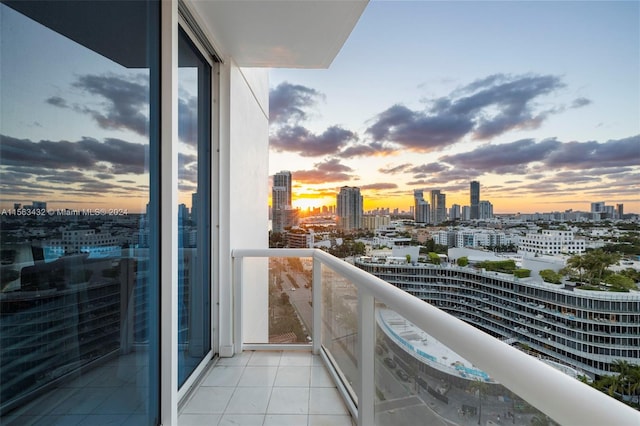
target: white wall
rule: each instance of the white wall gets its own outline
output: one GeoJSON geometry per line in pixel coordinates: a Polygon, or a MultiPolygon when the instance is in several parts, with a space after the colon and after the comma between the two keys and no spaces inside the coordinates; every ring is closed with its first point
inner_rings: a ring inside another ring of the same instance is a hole
{"type": "MultiPolygon", "coordinates": [[[[230,60],[225,66],[225,79],[221,74],[221,94],[224,98],[220,106],[229,112],[220,114],[228,124],[221,139],[220,165],[221,215],[221,230],[220,275],[221,297],[231,298],[231,251],[235,248],[268,248],[268,72],[264,69],[240,69],[230,60]]],[[[244,270],[245,296],[243,327],[245,342],[266,342],[268,338],[268,324],[266,320],[268,311],[268,285],[267,262],[263,261],[251,261],[244,270]]],[[[232,312],[221,313],[221,321],[231,321],[232,312]]],[[[222,347],[220,355],[226,355],[222,347]]]]}

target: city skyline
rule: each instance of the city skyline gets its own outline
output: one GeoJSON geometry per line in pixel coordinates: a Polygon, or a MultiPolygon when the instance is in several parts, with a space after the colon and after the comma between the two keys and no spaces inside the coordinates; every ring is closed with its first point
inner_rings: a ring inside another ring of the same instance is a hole
{"type": "Polygon", "coordinates": [[[469,181],[482,182],[482,199],[492,200],[496,214],[575,210],[589,210],[590,202],[603,201],[610,205],[624,204],[626,213],[640,212],[638,184],[640,177],[640,99],[633,95],[640,92],[640,33],[638,2],[396,2],[372,1],[329,70],[272,70],[270,98],[270,174],[287,167],[295,177],[293,206],[303,208],[328,205],[341,186],[360,186],[365,199],[365,210],[381,207],[408,209],[413,203],[412,191],[440,189],[447,194],[447,204],[469,205],[469,181]]]}

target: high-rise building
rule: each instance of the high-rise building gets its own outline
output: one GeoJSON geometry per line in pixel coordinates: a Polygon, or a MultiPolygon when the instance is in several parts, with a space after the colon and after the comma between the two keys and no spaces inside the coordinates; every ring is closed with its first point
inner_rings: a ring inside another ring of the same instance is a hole
{"type": "Polygon", "coordinates": [[[272,197],[272,231],[278,233],[284,232],[285,228],[296,225],[296,220],[297,216],[292,208],[292,174],[288,171],[282,171],[275,174],[273,178],[272,197]]]}
{"type": "Polygon", "coordinates": [[[197,192],[192,194],[191,216],[191,220],[194,225],[198,223],[198,209],[200,208],[199,201],[199,196],[197,192]]]}
{"type": "Polygon", "coordinates": [[[605,212],[605,202],[592,202],[591,205],[591,213],[601,213],[605,212]]]}
{"type": "Polygon", "coordinates": [[[430,223],[430,206],[428,202],[424,198],[422,190],[414,190],[414,221],[417,223],[430,223]]]}
{"type": "Polygon", "coordinates": [[[461,213],[461,219],[465,221],[466,221],[470,220],[471,216],[470,215],[470,207],[468,206],[462,206],[461,213]]]}
{"type": "Polygon", "coordinates": [[[285,190],[285,197],[284,201],[285,205],[290,206],[292,205],[292,176],[290,171],[282,171],[275,174],[273,178],[273,188],[280,187],[285,190]]]}
{"type": "Polygon", "coordinates": [[[623,219],[624,213],[624,205],[622,204],[616,204],[616,214],[618,219],[623,219]]]}
{"type": "Polygon", "coordinates": [[[461,218],[461,206],[457,204],[453,204],[450,209],[449,212],[449,219],[452,220],[457,220],[461,218]]]}
{"type": "Polygon", "coordinates": [[[479,219],[479,213],[480,191],[480,183],[477,181],[470,181],[470,219],[479,219]]]}
{"type": "Polygon", "coordinates": [[[338,228],[347,231],[354,230],[362,228],[363,205],[363,198],[358,187],[349,187],[345,186],[340,189],[340,192],[337,196],[337,208],[336,212],[338,228]]]}
{"type": "Polygon", "coordinates": [[[483,200],[479,202],[478,207],[478,219],[489,219],[493,218],[493,206],[489,201],[483,200]]]}
{"type": "Polygon", "coordinates": [[[444,222],[446,219],[446,194],[441,193],[440,190],[432,190],[430,194],[431,202],[431,222],[434,224],[438,224],[444,222]]]}

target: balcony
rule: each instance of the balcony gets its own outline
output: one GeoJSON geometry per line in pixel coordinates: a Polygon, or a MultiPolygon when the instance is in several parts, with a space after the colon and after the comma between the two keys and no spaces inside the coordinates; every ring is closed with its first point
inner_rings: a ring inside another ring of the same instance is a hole
{"type": "MultiPolygon", "coordinates": [[[[640,420],[638,412],[543,363],[342,260],[318,250],[262,249],[233,251],[233,301],[232,354],[212,359],[195,377],[180,401],[178,425],[230,424],[251,425],[378,425],[449,424],[470,425],[531,424],[535,421],[568,425],[636,425],[640,420]]],[[[145,390],[134,385],[146,382],[148,355],[141,346],[118,359],[85,367],[78,377],[32,399],[30,403],[2,418],[2,424],[143,424],[146,417],[145,390]]]]}
{"type": "Polygon", "coordinates": [[[252,380],[247,371],[253,365],[268,369],[260,399],[270,392],[271,399],[252,409],[268,424],[273,415],[306,416],[299,424],[343,424],[319,421],[318,414],[338,415],[341,422],[348,420],[341,408],[345,406],[355,424],[456,424],[467,425],[530,424],[536,420],[571,425],[638,424],[640,413],[505,343],[357,268],[320,250],[306,249],[239,249],[233,251],[234,347],[235,356],[221,359],[200,382],[181,411],[181,420],[195,419],[197,404],[206,404],[205,392],[214,392],[213,384],[230,385],[226,393],[243,387],[242,380],[252,380]],[[340,413],[320,413],[314,400],[317,382],[312,374],[323,374],[320,365],[328,371],[331,382],[323,375],[322,385],[341,394],[343,404],[336,404],[340,413]],[[264,328],[277,321],[281,307],[281,299],[290,304],[295,312],[291,332],[274,334],[264,328]],[[297,360],[304,360],[304,374],[294,379],[297,360]],[[285,404],[281,398],[287,388],[292,398],[303,402],[285,404]],[[297,392],[288,387],[286,380],[299,380],[297,392]],[[288,334],[293,342],[282,343],[282,334],[288,334]]]}

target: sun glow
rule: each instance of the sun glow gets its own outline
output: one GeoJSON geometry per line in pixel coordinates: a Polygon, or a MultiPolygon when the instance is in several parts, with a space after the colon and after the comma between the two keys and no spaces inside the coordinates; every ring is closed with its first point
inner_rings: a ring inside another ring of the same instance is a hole
{"type": "Polygon", "coordinates": [[[300,198],[296,198],[292,201],[293,207],[298,209],[305,210],[317,208],[326,205],[325,198],[309,197],[302,197],[300,198]]]}

